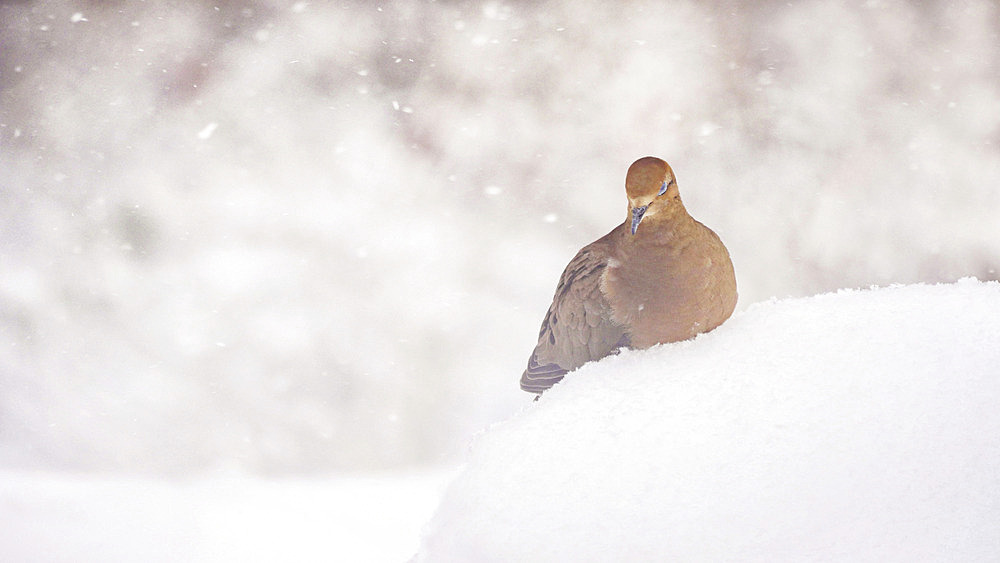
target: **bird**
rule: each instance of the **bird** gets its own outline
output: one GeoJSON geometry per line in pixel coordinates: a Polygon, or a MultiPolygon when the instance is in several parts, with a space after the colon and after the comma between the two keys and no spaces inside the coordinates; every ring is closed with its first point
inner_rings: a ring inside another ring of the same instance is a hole
{"type": "Polygon", "coordinates": [[[728,250],[716,233],[689,215],[681,199],[674,172],[667,162],[657,157],[648,156],[636,160],[627,170],[625,184],[628,208],[625,220],[606,235],[582,248],[569,263],[559,279],[552,302],[541,325],[537,344],[520,379],[520,389],[536,394],[536,399],[571,372],[586,363],[617,353],[622,349],[645,349],[657,344],[687,340],[716,328],[732,315],[738,299],[735,271],[728,250]]]}

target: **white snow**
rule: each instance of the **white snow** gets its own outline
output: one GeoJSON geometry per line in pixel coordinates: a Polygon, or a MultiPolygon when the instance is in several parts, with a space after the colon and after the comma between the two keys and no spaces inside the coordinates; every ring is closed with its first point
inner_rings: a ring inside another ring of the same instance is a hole
{"type": "Polygon", "coordinates": [[[205,140],[209,139],[218,127],[218,123],[214,122],[211,122],[206,125],[197,133],[197,137],[201,140],[205,140]]]}
{"type": "Polygon", "coordinates": [[[997,561],[1000,551],[1000,284],[966,279],[951,285],[918,285],[839,293],[758,304],[697,340],[626,353],[584,366],[519,414],[481,435],[468,454],[467,465],[449,488],[424,540],[420,561],[997,561]]]}
{"type": "Polygon", "coordinates": [[[8,562],[225,561],[298,561],[400,562],[410,556],[418,546],[420,527],[431,514],[449,471],[423,471],[355,477],[265,480],[254,478],[215,478],[183,481],[1,471],[0,484],[0,561],[8,562]]]}

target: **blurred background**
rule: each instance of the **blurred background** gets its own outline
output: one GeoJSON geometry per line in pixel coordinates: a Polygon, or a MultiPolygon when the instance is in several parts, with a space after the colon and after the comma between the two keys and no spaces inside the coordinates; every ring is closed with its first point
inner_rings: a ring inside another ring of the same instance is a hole
{"type": "Polygon", "coordinates": [[[221,1],[214,2],[0,1],[0,465],[7,468],[178,476],[224,472],[270,476],[364,472],[454,463],[474,433],[531,402],[516,386],[560,273],[575,252],[625,219],[624,170],[637,157],[657,154],[672,163],[689,211],[721,235],[736,262],[742,309],[757,301],[880,284],[951,281],[966,275],[995,280],[1000,263],[1000,8],[994,1],[740,2],[301,2],[221,1]]]}

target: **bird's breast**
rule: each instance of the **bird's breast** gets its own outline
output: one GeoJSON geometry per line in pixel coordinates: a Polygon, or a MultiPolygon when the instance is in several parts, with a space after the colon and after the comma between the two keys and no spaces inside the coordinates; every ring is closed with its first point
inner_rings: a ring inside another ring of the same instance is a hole
{"type": "Polygon", "coordinates": [[[609,260],[602,282],[602,288],[611,306],[614,321],[626,327],[630,335],[633,347],[644,348],[659,343],[685,340],[716,327],[731,314],[736,302],[735,278],[728,253],[719,242],[718,245],[669,245],[640,248],[609,260]]]}

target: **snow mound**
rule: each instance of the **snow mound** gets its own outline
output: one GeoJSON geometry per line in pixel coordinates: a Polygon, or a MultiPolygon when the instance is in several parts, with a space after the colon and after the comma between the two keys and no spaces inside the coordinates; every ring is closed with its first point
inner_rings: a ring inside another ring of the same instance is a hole
{"type": "Polygon", "coordinates": [[[967,279],[948,285],[918,285],[820,295],[754,305],[713,332],[691,341],[622,354],[585,366],[512,419],[491,428],[470,449],[467,465],[450,486],[426,531],[418,561],[586,561],[701,560],[779,561],[998,560],[1000,547],[1000,284],[967,279]]]}

